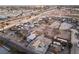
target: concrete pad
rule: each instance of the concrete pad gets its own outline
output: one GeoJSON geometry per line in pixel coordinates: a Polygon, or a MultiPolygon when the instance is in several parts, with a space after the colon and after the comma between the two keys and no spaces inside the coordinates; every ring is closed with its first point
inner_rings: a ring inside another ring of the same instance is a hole
{"type": "Polygon", "coordinates": [[[72,26],[73,25],[63,22],[65,23],[62,23],[59,29],[62,30],[67,30],[71,28],[72,26]]]}

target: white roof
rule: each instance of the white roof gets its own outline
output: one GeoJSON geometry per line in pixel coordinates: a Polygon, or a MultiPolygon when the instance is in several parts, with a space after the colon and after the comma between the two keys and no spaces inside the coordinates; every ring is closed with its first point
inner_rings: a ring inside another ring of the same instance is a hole
{"type": "Polygon", "coordinates": [[[52,43],[59,45],[61,45],[60,42],[53,41],[55,42],[52,43]]]}
{"type": "Polygon", "coordinates": [[[56,39],[64,42],[66,42],[68,41],[60,38],[56,39]]]}

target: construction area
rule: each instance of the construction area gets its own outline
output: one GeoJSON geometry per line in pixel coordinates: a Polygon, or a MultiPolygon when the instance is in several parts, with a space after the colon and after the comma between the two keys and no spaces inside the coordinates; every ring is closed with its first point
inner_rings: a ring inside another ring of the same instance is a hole
{"type": "Polygon", "coordinates": [[[38,5],[36,6],[0,6],[0,51],[1,49],[0,54],[79,54],[79,6],[48,6],[38,5]]]}

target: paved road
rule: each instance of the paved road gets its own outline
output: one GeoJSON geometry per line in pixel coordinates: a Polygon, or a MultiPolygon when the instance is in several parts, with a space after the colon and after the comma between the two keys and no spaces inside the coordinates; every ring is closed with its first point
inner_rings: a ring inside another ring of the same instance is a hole
{"type": "Polygon", "coordinates": [[[10,54],[12,52],[10,52],[5,48],[2,46],[0,46],[0,54],[10,54]]]}

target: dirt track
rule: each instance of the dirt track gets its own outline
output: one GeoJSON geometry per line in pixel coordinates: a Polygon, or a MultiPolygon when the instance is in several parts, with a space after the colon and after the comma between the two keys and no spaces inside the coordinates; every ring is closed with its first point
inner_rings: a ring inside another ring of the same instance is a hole
{"type": "Polygon", "coordinates": [[[26,16],[17,18],[14,18],[17,20],[11,19],[13,20],[4,22],[4,24],[0,23],[0,31],[4,30],[2,29],[7,29],[12,27],[16,25],[16,26],[22,23],[26,23],[27,22],[35,19],[40,17],[44,15],[45,17],[45,15],[52,16],[56,16],[54,17],[58,16],[56,17],[60,16],[58,17],[71,15],[71,11],[64,9],[52,9],[54,10],[50,10],[42,13],[36,16],[30,17],[32,18],[27,18],[26,16]],[[7,26],[6,24],[7,22],[8,24],[7,26]]]}

